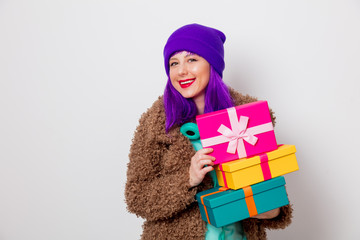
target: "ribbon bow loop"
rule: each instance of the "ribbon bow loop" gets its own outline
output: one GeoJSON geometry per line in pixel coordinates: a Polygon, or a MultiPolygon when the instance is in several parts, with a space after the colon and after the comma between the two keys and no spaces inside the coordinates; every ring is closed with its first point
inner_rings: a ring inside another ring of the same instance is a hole
{"type": "Polygon", "coordinates": [[[235,154],[236,150],[240,150],[244,149],[244,145],[243,141],[245,140],[247,142],[252,145],[255,145],[258,139],[257,137],[247,131],[247,127],[249,119],[248,117],[244,116],[240,116],[240,120],[238,122],[237,120],[236,111],[229,111],[229,113],[230,121],[232,130],[222,124],[220,126],[218,130],[218,132],[222,134],[224,136],[229,139],[229,142],[227,150],[228,153],[235,154]]]}

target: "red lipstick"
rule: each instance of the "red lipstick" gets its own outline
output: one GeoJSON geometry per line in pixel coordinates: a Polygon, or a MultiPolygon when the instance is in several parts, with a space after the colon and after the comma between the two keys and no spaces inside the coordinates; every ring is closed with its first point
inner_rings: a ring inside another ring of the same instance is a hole
{"type": "Polygon", "coordinates": [[[190,86],[195,82],[195,78],[190,78],[192,79],[179,80],[179,85],[180,83],[181,88],[186,88],[190,86]]]}

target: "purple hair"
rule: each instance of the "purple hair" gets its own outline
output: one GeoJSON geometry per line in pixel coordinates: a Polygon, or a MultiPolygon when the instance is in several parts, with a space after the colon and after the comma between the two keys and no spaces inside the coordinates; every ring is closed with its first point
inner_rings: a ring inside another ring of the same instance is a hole
{"type": "MultiPolygon", "coordinates": [[[[191,98],[184,98],[173,86],[169,77],[165,88],[164,95],[164,102],[166,118],[166,122],[165,127],[167,133],[173,126],[177,125],[180,126],[185,123],[195,120],[196,115],[198,114],[196,106],[194,102],[191,98]]],[[[209,82],[206,88],[205,93],[205,104],[204,113],[215,111],[235,106],[229,92],[227,85],[223,81],[219,74],[215,71],[210,64],[210,73],[209,82]]]]}

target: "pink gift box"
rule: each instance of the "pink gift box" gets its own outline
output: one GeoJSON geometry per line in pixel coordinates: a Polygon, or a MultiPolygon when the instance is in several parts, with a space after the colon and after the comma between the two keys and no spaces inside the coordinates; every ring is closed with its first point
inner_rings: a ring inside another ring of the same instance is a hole
{"type": "Polygon", "coordinates": [[[277,149],[277,144],[274,132],[269,109],[267,101],[258,101],[250,103],[197,116],[196,119],[200,135],[201,143],[204,148],[209,147],[213,148],[214,150],[210,155],[214,156],[216,159],[213,164],[217,164],[248,157],[277,149]]]}

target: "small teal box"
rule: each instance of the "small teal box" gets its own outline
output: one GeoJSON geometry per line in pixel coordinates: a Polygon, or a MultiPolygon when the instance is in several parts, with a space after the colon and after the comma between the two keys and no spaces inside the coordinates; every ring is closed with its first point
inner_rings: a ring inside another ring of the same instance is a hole
{"type": "Polygon", "coordinates": [[[254,208],[257,214],[263,213],[282,206],[289,204],[287,193],[285,187],[286,182],[284,176],[280,176],[275,178],[252,185],[248,187],[236,190],[229,189],[222,191],[223,187],[216,187],[196,194],[196,198],[198,202],[202,218],[205,221],[216,227],[221,227],[248,218],[254,214],[254,208]],[[203,199],[200,198],[204,195],[203,199]]]}

